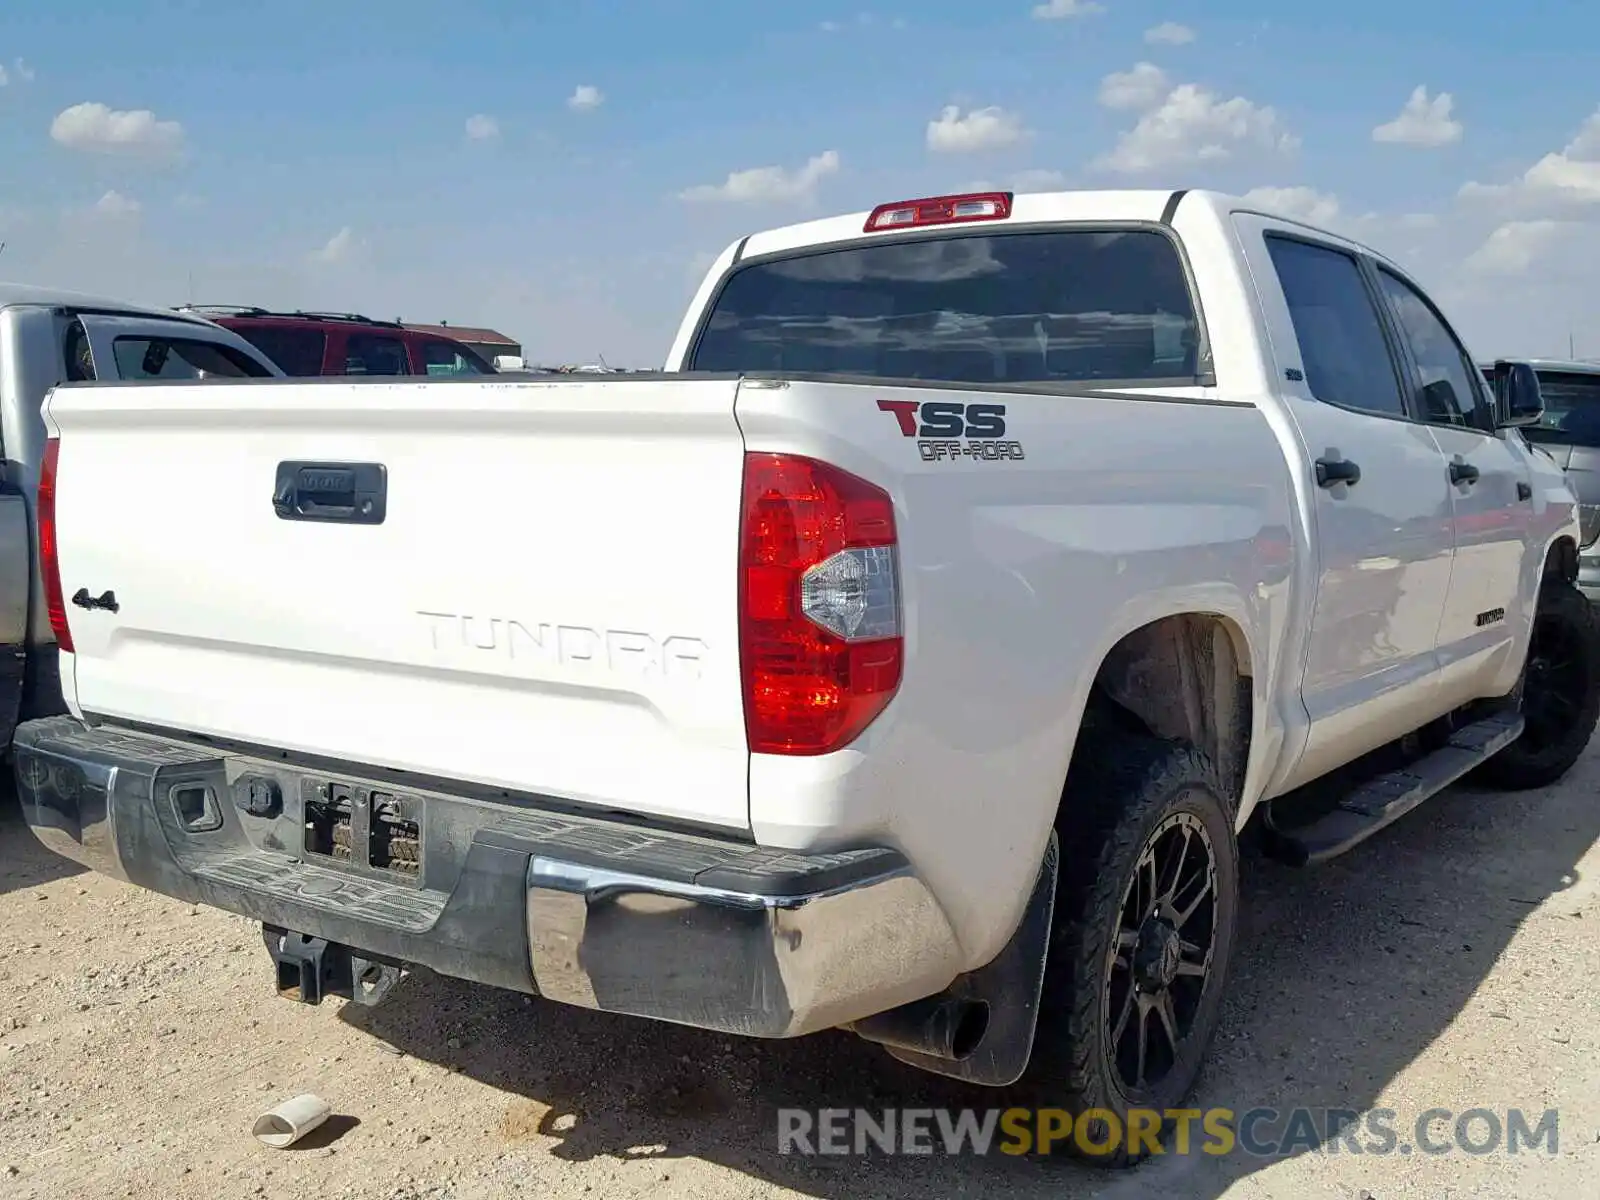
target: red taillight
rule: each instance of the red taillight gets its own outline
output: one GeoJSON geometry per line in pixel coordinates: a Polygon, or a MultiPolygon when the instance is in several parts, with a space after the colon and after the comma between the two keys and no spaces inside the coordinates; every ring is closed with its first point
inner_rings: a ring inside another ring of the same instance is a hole
{"type": "Polygon", "coordinates": [[[56,516],[56,488],[59,451],[59,440],[51,437],[46,443],[40,470],[36,499],[36,516],[43,587],[50,624],[59,649],[64,652],[73,653],[73,644],[67,618],[59,567],[56,516]]]}
{"type": "Polygon", "coordinates": [[[880,205],[872,211],[864,227],[864,232],[978,221],[1007,219],[1010,215],[1013,199],[1012,192],[989,192],[925,198],[880,205]]]}
{"type": "Polygon", "coordinates": [[[900,683],[904,647],[901,623],[896,529],[892,499],[883,490],[837,467],[788,454],[750,453],[745,456],[740,567],[741,653],[747,735],[751,752],[790,755],[817,755],[837,750],[855,739],[888,705],[900,683]]]}

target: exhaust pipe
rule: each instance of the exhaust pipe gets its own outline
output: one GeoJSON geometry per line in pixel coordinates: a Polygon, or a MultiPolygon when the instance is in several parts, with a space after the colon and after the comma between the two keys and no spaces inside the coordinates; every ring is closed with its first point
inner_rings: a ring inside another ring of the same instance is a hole
{"type": "Polygon", "coordinates": [[[990,1011],[988,1001],[938,994],[856,1022],[850,1028],[863,1039],[891,1048],[954,1062],[963,1061],[975,1051],[988,1031],[990,1011]]]}

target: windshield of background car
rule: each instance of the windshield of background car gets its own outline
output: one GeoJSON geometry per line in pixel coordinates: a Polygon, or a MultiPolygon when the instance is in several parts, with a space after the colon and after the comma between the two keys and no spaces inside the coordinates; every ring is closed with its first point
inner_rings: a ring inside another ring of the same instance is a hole
{"type": "Polygon", "coordinates": [[[732,273],[717,296],[687,365],[697,371],[822,373],[971,383],[1079,383],[1098,380],[1192,385],[1196,375],[1198,325],[1183,264],[1173,239],[1154,230],[1080,229],[1022,233],[964,234],[869,244],[754,262],[732,273]]]}
{"type": "Polygon", "coordinates": [[[1538,376],[1545,409],[1539,425],[1523,427],[1522,432],[1530,441],[1600,447],[1600,374],[1553,372],[1539,371],[1538,376]]]}

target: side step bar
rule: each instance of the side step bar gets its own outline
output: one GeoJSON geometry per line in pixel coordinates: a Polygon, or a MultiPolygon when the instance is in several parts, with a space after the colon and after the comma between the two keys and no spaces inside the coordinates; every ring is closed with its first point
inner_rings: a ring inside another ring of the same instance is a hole
{"type": "Polygon", "coordinates": [[[1327,813],[1303,825],[1284,830],[1274,825],[1270,804],[1263,815],[1267,847],[1272,856],[1293,866],[1316,865],[1349,851],[1463,777],[1523,734],[1524,718],[1515,712],[1486,717],[1453,732],[1445,745],[1397,771],[1372,778],[1354,790],[1327,813]]]}

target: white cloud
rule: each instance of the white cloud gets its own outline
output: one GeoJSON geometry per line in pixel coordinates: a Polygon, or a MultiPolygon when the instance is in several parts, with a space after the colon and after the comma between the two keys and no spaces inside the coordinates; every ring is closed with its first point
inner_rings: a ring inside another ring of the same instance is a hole
{"type": "Polygon", "coordinates": [[[497,120],[491,116],[484,114],[475,114],[467,119],[465,123],[465,134],[469,140],[480,141],[491,140],[499,137],[501,131],[497,120]]]}
{"type": "Polygon", "coordinates": [[[0,87],[4,87],[14,83],[25,83],[33,81],[36,77],[33,69],[28,66],[22,58],[13,59],[13,65],[8,69],[4,64],[0,64],[0,87]]]}
{"type": "Polygon", "coordinates": [[[1372,132],[1374,142],[1426,148],[1437,148],[1460,141],[1465,127],[1453,117],[1453,96],[1445,91],[1430,99],[1426,85],[1419,85],[1413,92],[1395,119],[1376,127],[1372,132]]]}
{"type": "Polygon", "coordinates": [[[1585,121],[1574,138],[1560,151],[1546,154],[1513,183],[1504,186],[1469,182],[1460,191],[1464,197],[1482,197],[1518,200],[1538,204],[1550,201],[1600,202],[1600,109],[1585,121]]]}
{"type": "Polygon", "coordinates": [[[332,265],[349,262],[364,245],[348,225],[338,231],[321,247],[310,255],[311,262],[319,264],[332,265]]]}
{"type": "Polygon", "coordinates": [[[787,202],[812,198],[819,181],[839,171],[840,159],[836,151],[829,150],[811,158],[800,168],[793,171],[777,166],[766,166],[731,172],[722,184],[694,186],[678,194],[685,202],[733,202],[738,203],[787,202]]]}
{"type": "Polygon", "coordinates": [[[86,102],[65,109],[54,118],[49,134],[59,144],[81,152],[142,158],[153,161],[174,159],[182,153],[184,142],[184,129],[177,121],[159,120],[151,110],[118,111],[100,103],[86,102]]]}
{"type": "Polygon", "coordinates": [[[939,153],[972,153],[1004,148],[1018,144],[1029,136],[1018,115],[995,106],[972,110],[964,115],[958,106],[950,105],[944,108],[938,118],[929,122],[926,132],[926,142],[928,150],[939,153]]]}
{"type": "Polygon", "coordinates": [[[1113,151],[1099,160],[1098,165],[1109,170],[1130,173],[1228,160],[1245,151],[1285,154],[1299,148],[1299,139],[1287,131],[1275,110],[1238,96],[1224,100],[1216,93],[1198,84],[1183,84],[1171,90],[1158,106],[1145,111],[1134,128],[1123,134],[1113,151]]]}
{"type": "Polygon", "coordinates": [[[1104,6],[1092,0],[1046,0],[1046,2],[1035,5],[1031,12],[1034,19],[1047,20],[1076,18],[1105,12],[1104,6]]]}
{"type": "Polygon", "coordinates": [[[114,190],[107,190],[93,206],[95,214],[111,219],[123,219],[138,216],[142,207],[138,201],[114,190]]]}
{"type": "Polygon", "coordinates": [[[1152,45],[1184,45],[1194,42],[1197,36],[1193,28],[1174,22],[1164,22],[1146,31],[1144,35],[1145,42],[1152,45]]]}
{"type": "Polygon", "coordinates": [[[1170,93],[1171,85],[1168,76],[1162,69],[1148,62],[1138,62],[1130,71],[1110,73],[1102,80],[1097,99],[1103,107],[1117,110],[1144,111],[1155,107],[1170,93]]]}
{"type": "Polygon", "coordinates": [[[1296,220],[1323,227],[1332,226],[1340,217],[1340,204],[1335,196],[1302,186],[1279,187],[1267,186],[1251,189],[1241,197],[1247,204],[1296,220]]]}
{"type": "Polygon", "coordinates": [[[567,101],[568,107],[577,112],[587,112],[599,108],[605,99],[603,92],[593,85],[584,84],[577,86],[567,101]]]}
{"type": "Polygon", "coordinates": [[[827,20],[821,23],[820,27],[823,32],[832,33],[838,32],[841,27],[837,21],[827,20]]]}
{"type": "Polygon", "coordinates": [[[1546,257],[1566,236],[1582,228],[1577,223],[1547,219],[1506,222],[1494,230],[1483,244],[1465,259],[1464,266],[1470,272],[1488,275],[1519,275],[1529,270],[1546,257]]]}

